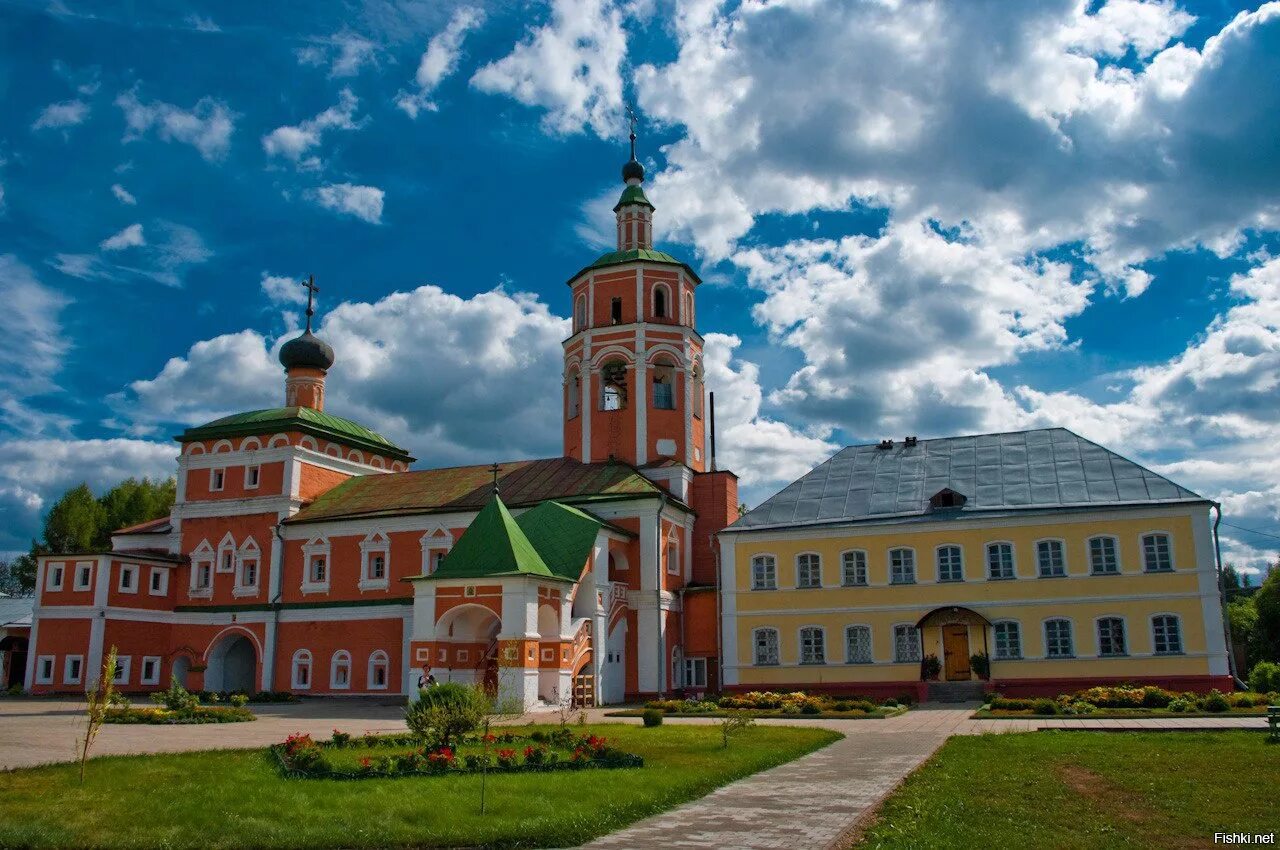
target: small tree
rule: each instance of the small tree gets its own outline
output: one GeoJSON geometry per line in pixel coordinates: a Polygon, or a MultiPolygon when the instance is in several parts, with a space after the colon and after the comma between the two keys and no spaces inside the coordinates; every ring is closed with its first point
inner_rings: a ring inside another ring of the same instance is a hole
{"type": "Polygon", "coordinates": [[[453,745],[459,738],[475,730],[485,716],[489,701],[480,688],[454,683],[446,683],[419,691],[419,699],[406,709],[406,724],[413,733],[434,748],[453,745]]]}
{"type": "Polygon", "coordinates": [[[722,735],[722,748],[727,748],[731,737],[753,726],[755,721],[748,712],[741,710],[728,710],[719,724],[722,735]]]}
{"type": "Polygon", "coordinates": [[[85,735],[79,742],[81,752],[79,778],[83,785],[86,765],[91,747],[105,719],[106,713],[114,698],[114,681],[117,662],[117,648],[113,645],[110,649],[97,682],[90,685],[86,692],[87,700],[87,723],[85,735]]]}

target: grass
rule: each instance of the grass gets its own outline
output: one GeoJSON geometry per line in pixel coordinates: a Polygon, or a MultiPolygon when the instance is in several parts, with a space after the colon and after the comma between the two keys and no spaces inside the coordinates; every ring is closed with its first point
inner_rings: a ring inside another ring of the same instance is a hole
{"type": "Polygon", "coordinates": [[[1099,733],[1081,730],[953,737],[881,806],[858,848],[950,848],[1045,847],[1086,850],[1098,848],[1213,847],[1214,832],[1274,832],[1276,828],[1276,789],[1280,787],[1280,746],[1269,744],[1265,735],[1247,731],[1207,732],[1099,733]]]}
{"type": "Polygon", "coordinates": [[[1008,719],[1012,718],[1035,719],[1095,720],[1102,719],[1169,718],[1238,717],[1265,716],[1268,710],[1264,705],[1251,708],[1236,708],[1216,713],[1198,710],[1194,711],[1175,712],[1164,709],[1130,708],[1101,708],[1092,713],[1075,715],[1061,714],[1038,714],[1033,711],[1005,710],[979,710],[972,715],[970,719],[1008,719]]]}
{"type": "MultiPolygon", "coordinates": [[[[745,715],[758,720],[781,719],[791,720],[834,719],[882,719],[904,713],[909,709],[905,706],[892,707],[880,707],[872,712],[854,711],[845,712],[827,711],[815,713],[788,713],[778,709],[741,709],[733,710],[733,715],[745,715]]],[[[726,711],[694,711],[692,712],[665,712],[664,716],[670,718],[723,718],[732,715],[726,711]]],[[[626,709],[605,714],[609,717],[642,717],[645,709],[626,709]]]]}
{"type": "Polygon", "coordinates": [[[90,761],[86,784],[79,786],[73,765],[56,765],[0,773],[0,847],[359,847],[410,846],[570,847],[704,794],[730,781],[791,760],[840,738],[838,734],[816,728],[752,727],[735,736],[727,750],[720,747],[720,730],[714,726],[676,725],[648,728],[622,724],[573,727],[607,737],[611,745],[645,757],[645,768],[489,775],[487,816],[478,816],[480,776],[415,777],[350,780],[290,780],[281,777],[266,749],[97,758],[90,761]]]}

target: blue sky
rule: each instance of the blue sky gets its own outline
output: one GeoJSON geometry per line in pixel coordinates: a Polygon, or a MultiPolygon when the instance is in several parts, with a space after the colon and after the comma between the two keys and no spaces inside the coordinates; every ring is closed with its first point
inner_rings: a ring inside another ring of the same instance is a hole
{"type": "MultiPolygon", "coordinates": [[[[498,3],[386,0],[325,4],[0,2],[0,291],[6,302],[0,362],[0,551],[22,549],[52,497],[82,479],[99,488],[130,473],[169,474],[177,430],[232,411],[277,404],[283,387],[273,353],[299,322],[300,278],[313,273],[321,289],[321,330],[338,351],[327,407],[384,431],[431,465],[557,453],[560,343],[566,332],[566,278],[605,248],[625,145],[624,103],[636,104],[661,245],[703,270],[698,324],[708,338],[708,380],[717,393],[722,459],[738,471],[753,504],[847,442],[1066,425],[1224,503],[1228,522],[1277,535],[1280,350],[1280,94],[1280,5],[1201,2],[858,3],[570,0],[498,3]]],[[[1274,556],[1277,539],[1226,528],[1228,556],[1251,565],[1274,556]]]]}

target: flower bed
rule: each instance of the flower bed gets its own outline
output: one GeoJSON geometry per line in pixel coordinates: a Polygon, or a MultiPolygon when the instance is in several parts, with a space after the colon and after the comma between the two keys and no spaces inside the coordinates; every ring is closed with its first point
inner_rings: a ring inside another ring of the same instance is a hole
{"type": "Polygon", "coordinates": [[[1266,705],[1280,703],[1280,693],[1267,694],[1244,692],[1224,694],[1215,690],[1205,694],[1191,692],[1177,693],[1154,686],[1114,686],[1089,688],[1070,694],[1060,695],[1056,698],[1005,698],[994,693],[974,718],[1023,717],[1165,717],[1233,714],[1256,715],[1266,714],[1266,705]]]}
{"type": "Polygon", "coordinates": [[[104,722],[118,724],[188,725],[197,724],[243,722],[256,720],[256,716],[246,708],[236,707],[193,706],[176,710],[167,708],[111,707],[106,713],[104,722]]]}
{"type": "Polygon", "coordinates": [[[644,759],[609,746],[607,739],[593,735],[578,735],[568,728],[561,727],[551,732],[536,731],[527,735],[508,733],[467,738],[457,747],[425,747],[412,735],[361,736],[355,737],[336,731],[330,740],[317,742],[310,735],[296,734],[271,748],[285,776],[295,778],[327,778],[350,779],[428,775],[571,770],[595,768],[624,768],[643,767],[644,759]]]}
{"type": "MultiPolygon", "coordinates": [[[[839,697],[824,695],[812,695],[797,691],[788,693],[758,692],[705,698],[701,700],[656,700],[645,703],[645,709],[656,709],[667,715],[721,717],[731,712],[743,712],[759,718],[792,716],[854,718],[883,717],[898,713],[908,708],[910,697],[891,698],[878,703],[866,697],[839,697]]],[[[643,711],[629,710],[614,713],[609,716],[639,716],[643,711]]]]}

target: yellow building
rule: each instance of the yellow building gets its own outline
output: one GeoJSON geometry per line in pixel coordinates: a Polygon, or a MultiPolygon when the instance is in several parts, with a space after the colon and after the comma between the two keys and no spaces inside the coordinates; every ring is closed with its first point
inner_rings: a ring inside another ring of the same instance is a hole
{"type": "Polygon", "coordinates": [[[959,696],[989,689],[1008,695],[1056,694],[1099,683],[1150,682],[1178,690],[1230,689],[1230,679],[1208,500],[1064,428],[847,447],[721,532],[722,685],[728,691],[793,689],[874,695],[959,696]],[[989,659],[989,684],[980,681],[983,655],[989,659]],[[926,680],[936,658],[938,685],[926,680]]]}

